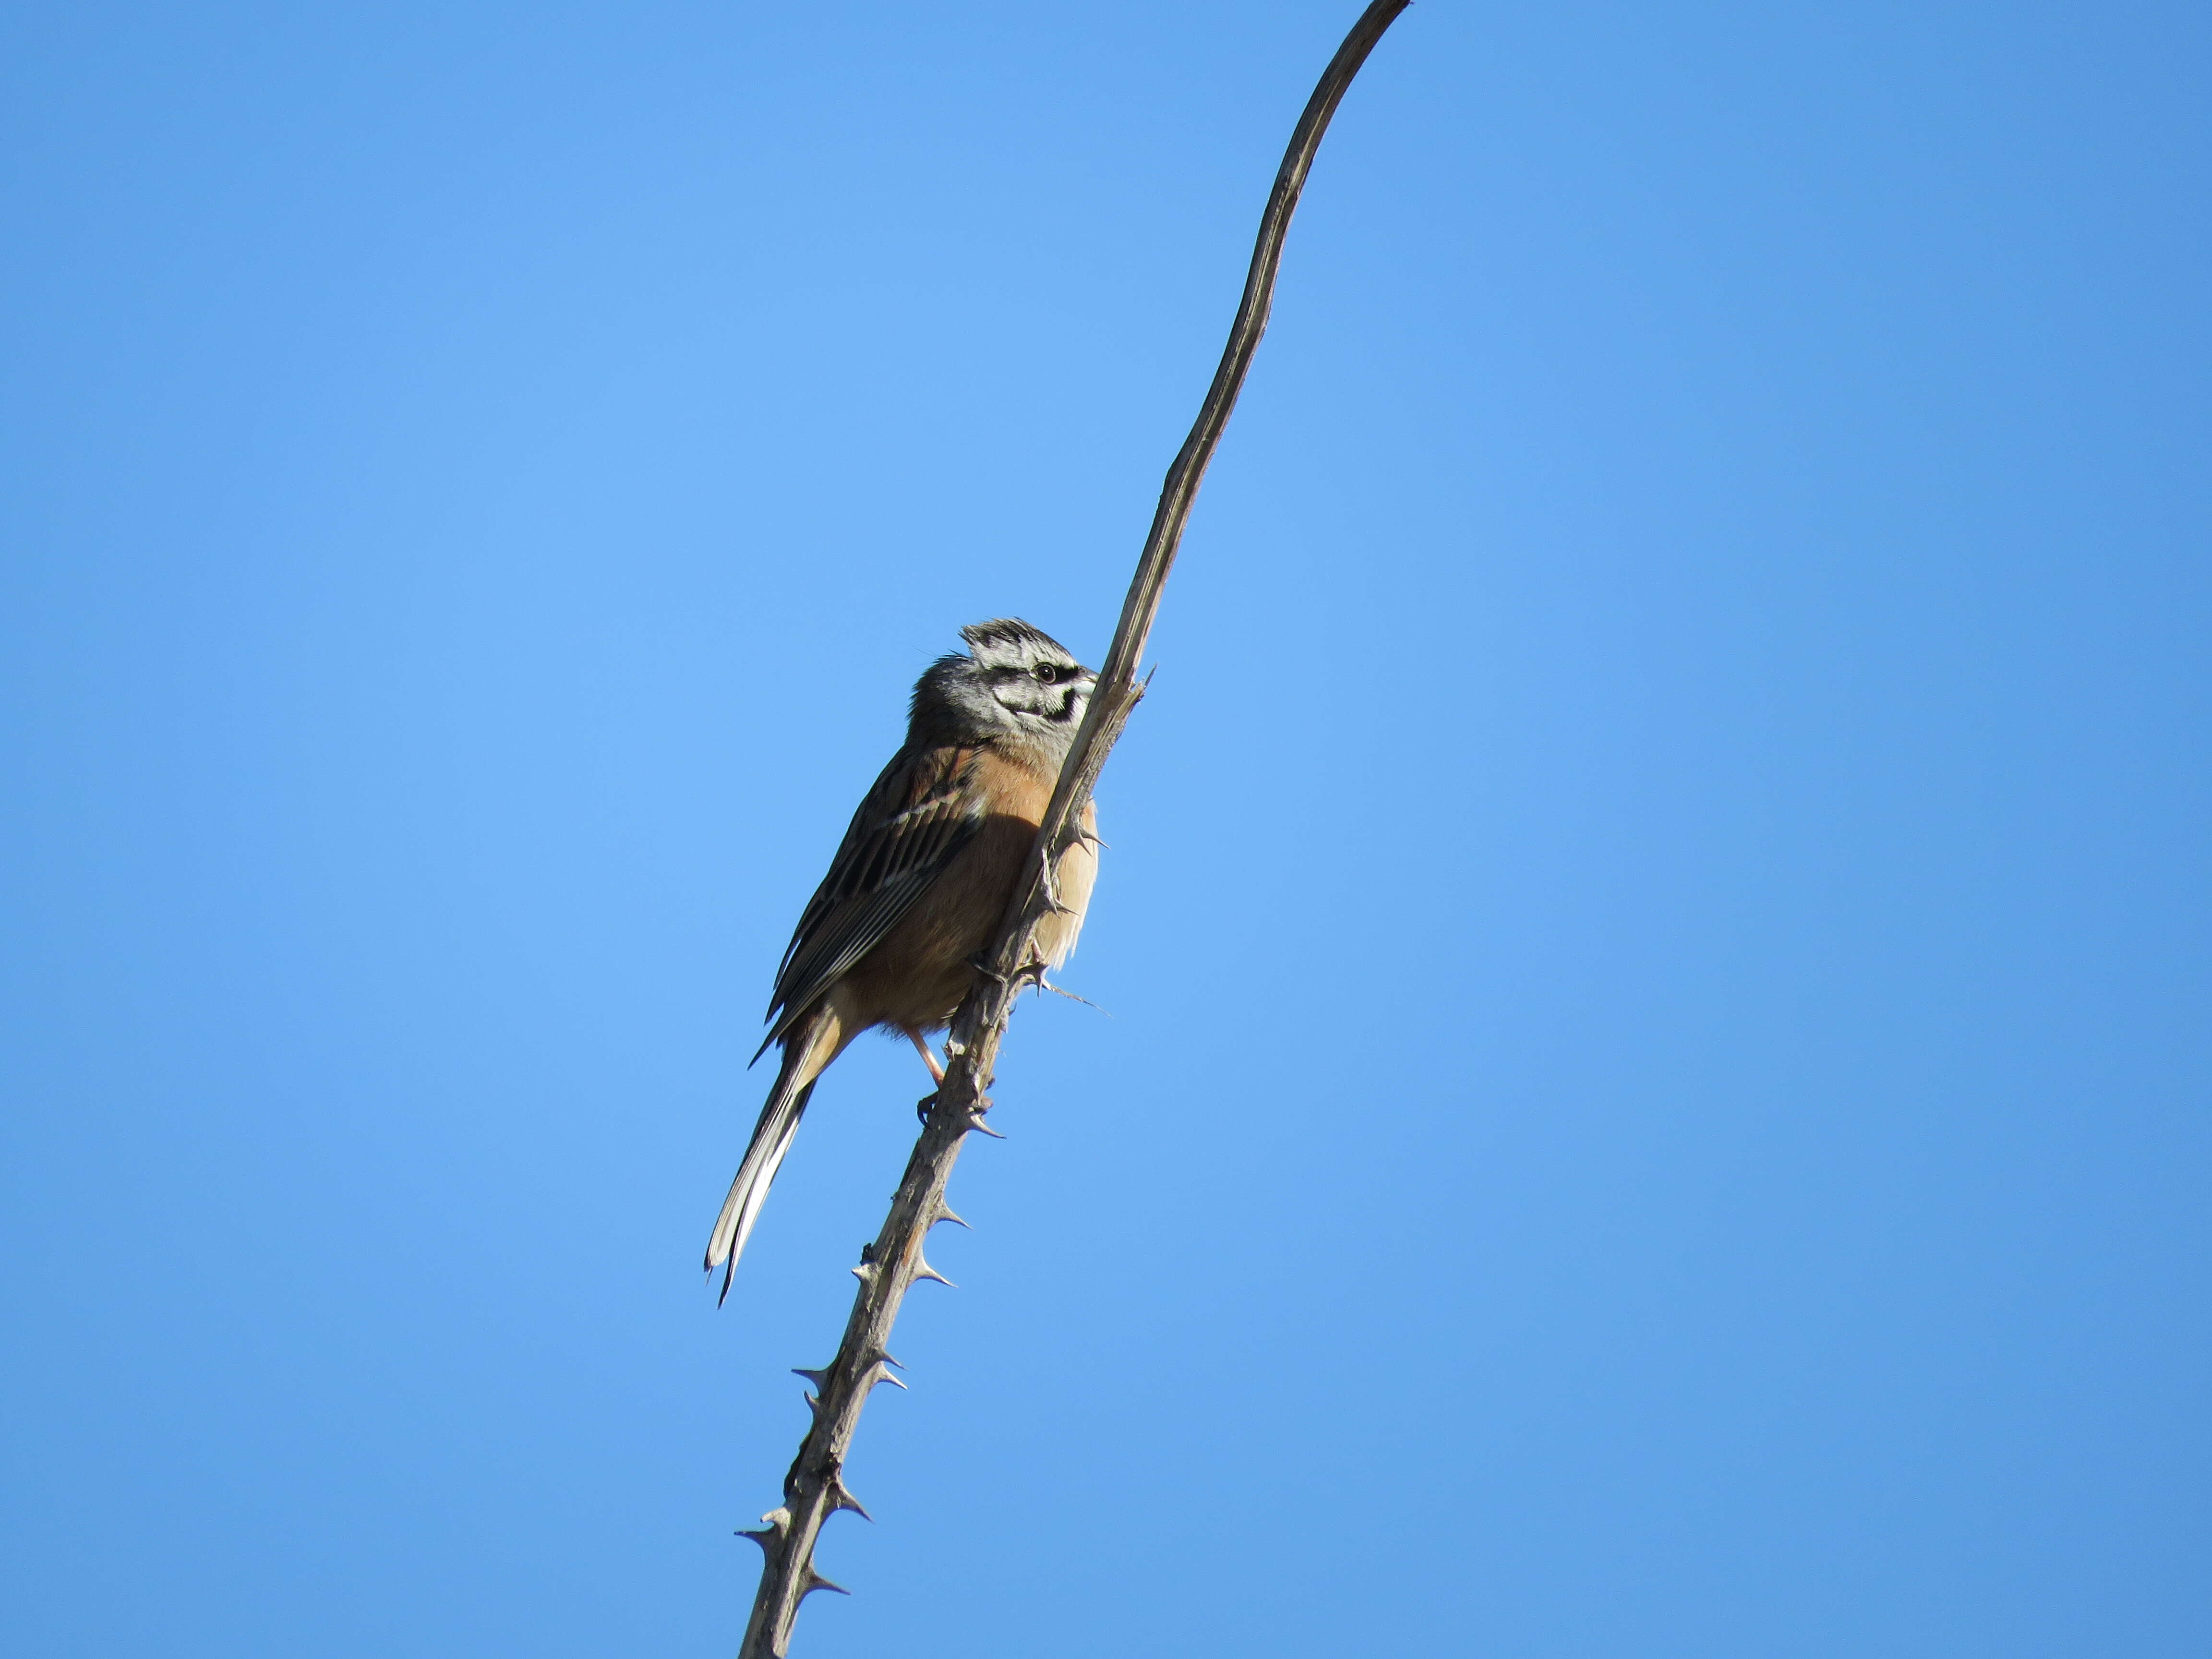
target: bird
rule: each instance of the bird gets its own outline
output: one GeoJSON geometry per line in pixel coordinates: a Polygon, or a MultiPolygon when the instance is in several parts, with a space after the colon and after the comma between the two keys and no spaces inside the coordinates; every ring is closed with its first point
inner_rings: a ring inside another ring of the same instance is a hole
{"type": "MultiPolygon", "coordinates": [[[[969,989],[1018,882],[1097,678],[1054,639],[1021,619],[996,617],[960,629],[967,651],[938,657],[914,686],[906,738],[857,807],[825,876],[804,909],[777,970],[758,1059],[775,1045],[781,1064],[706,1247],[706,1272],[722,1269],[722,1299],[820,1074],[862,1031],[878,1027],[911,1041],[938,1084],[945,1076],[927,1036],[946,1027],[969,989]]],[[[1076,836],[1053,866],[1056,905],[1036,928],[1037,972],[1059,966],[1076,945],[1097,870],[1095,808],[1086,804],[1076,836]]]]}

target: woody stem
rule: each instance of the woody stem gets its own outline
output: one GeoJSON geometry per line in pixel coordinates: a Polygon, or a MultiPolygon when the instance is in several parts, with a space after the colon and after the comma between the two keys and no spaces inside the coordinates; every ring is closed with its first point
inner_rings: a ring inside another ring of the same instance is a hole
{"type": "Polygon", "coordinates": [[[815,1570],[812,1553],[823,1523],[840,1508],[860,1509],[843,1483],[843,1466],[867,1395],[890,1375],[889,1339],[908,1289],[917,1278],[939,1278],[921,1255],[928,1230],[952,1215],[943,1201],[946,1183],[966,1135],[985,1127],[986,1096],[1038,926],[1054,908],[1048,875],[1061,852],[1082,837],[1079,824],[1106,758],[1144,692],[1135,676],[1194,499],[1266,329],[1285,238],[1314,157],[1338,104],[1376,41],[1411,0],[1373,0],[1327,66],[1293,132],[1263,214],[1240,304],[1215,375],[1191,430],[1169,471],[1103,667],[1036,836],[1036,849],[951,1030],[945,1075],[882,1229],[854,1272],[861,1283],[837,1353],[807,1398],[814,1418],[785,1482],[785,1501],[754,1534],[766,1560],[739,1659],[783,1659],[800,1601],[815,1589],[836,1589],[815,1570]]]}

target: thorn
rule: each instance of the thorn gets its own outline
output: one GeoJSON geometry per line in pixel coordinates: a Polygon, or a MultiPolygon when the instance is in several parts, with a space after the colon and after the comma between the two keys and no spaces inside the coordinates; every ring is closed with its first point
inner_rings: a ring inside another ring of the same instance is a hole
{"type": "Polygon", "coordinates": [[[872,1284],[877,1274],[876,1264],[865,1262],[856,1266],[850,1270],[854,1276],[862,1280],[863,1284],[872,1284]]]}
{"type": "Polygon", "coordinates": [[[1007,1138],[1005,1134],[989,1127],[979,1112],[971,1115],[968,1127],[970,1131],[981,1133],[992,1138],[1003,1139],[1007,1138]]]}
{"type": "Polygon", "coordinates": [[[896,1359],[885,1353],[880,1353],[873,1359],[865,1362],[860,1370],[859,1389],[863,1395],[872,1392],[874,1387],[884,1382],[890,1382],[903,1389],[908,1386],[900,1379],[891,1375],[889,1368],[895,1367],[903,1369],[896,1359]]]}
{"type": "Polygon", "coordinates": [[[1068,1000],[1076,1001],[1088,1007],[1104,1012],[1097,1005],[1088,999],[1048,981],[1040,975],[1038,983],[1041,988],[1068,1000]]]}
{"type": "Polygon", "coordinates": [[[829,1374],[829,1367],[817,1370],[804,1368],[791,1368],[793,1373],[808,1381],[817,1392],[824,1390],[826,1378],[829,1374]]]}
{"type": "Polygon", "coordinates": [[[950,1209],[940,1199],[935,1212],[929,1224],[932,1227],[942,1222],[950,1221],[967,1230],[973,1231],[972,1227],[960,1216],[950,1209]]]}
{"type": "Polygon", "coordinates": [[[755,1541],[767,1553],[781,1541],[789,1528],[791,1518],[788,1508],[779,1507],[761,1517],[764,1524],[759,1530],[739,1529],[735,1534],[755,1541]]]}
{"type": "Polygon", "coordinates": [[[828,1579],[810,1565],[807,1571],[800,1593],[801,1598],[817,1590],[828,1590],[842,1595],[849,1595],[850,1591],[828,1579]]]}
{"type": "Polygon", "coordinates": [[[841,1477],[833,1475],[829,1483],[829,1492],[833,1505],[833,1512],[841,1510],[854,1512],[872,1523],[873,1517],[844,1485],[841,1477]]]}
{"type": "Polygon", "coordinates": [[[809,1393],[803,1397],[813,1418],[818,1422],[824,1413],[828,1408],[820,1396],[809,1393]]]}
{"type": "Polygon", "coordinates": [[[887,1364],[900,1370],[907,1368],[886,1351],[879,1349],[868,1363],[872,1364],[887,1364]]]}
{"type": "Polygon", "coordinates": [[[917,1255],[913,1277],[919,1279],[927,1279],[944,1285],[950,1288],[957,1288],[951,1280],[944,1276],[917,1255]]]}

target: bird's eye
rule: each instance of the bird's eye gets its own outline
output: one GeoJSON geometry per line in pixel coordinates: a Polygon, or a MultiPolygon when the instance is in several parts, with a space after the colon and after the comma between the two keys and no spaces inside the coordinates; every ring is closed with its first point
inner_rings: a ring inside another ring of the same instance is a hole
{"type": "Polygon", "coordinates": [[[1048,684],[1055,684],[1060,676],[1060,671],[1056,665],[1049,663],[1042,663],[1036,665],[1033,671],[1034,675],[1041,682],[1048,684]]]}

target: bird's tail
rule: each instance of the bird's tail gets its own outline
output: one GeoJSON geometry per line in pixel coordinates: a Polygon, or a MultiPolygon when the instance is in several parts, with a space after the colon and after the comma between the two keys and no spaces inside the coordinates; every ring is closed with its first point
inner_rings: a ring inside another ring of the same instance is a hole
{"type": "Polygon", "coordinates": [[[825,1007],[813,1014],[787,1039],[780,1071],[712,1231],[705,1256],[705,1270],[724,1269],[719,1300],[726,1299],[736,1267],[773,1180],[790,1146],[819,1073],[839,1048],[836,1016],[825,1007]]]}

